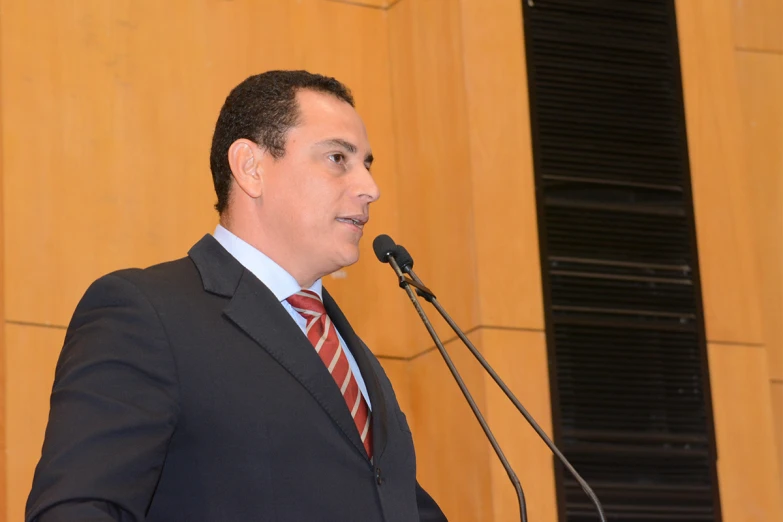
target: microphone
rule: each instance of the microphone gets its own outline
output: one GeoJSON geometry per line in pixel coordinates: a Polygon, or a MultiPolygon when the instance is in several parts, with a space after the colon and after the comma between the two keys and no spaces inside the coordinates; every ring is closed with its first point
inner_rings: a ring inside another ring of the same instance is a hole
{"type": "MultiPolygon", "coordinates": [[[[413,258],[402,245],[397,245],[395,250],[387,255],[387,260],[395,259],[399,264],[401,271],[410,276],[411,284],[416,288],[418,294],[432,304],[467,347],[473,355],[501,389],[549,448],[559,459],[577,481],[596,507],[601,521],[606,522],[602,506],[592,489],[573,467],[567,459],[524,407],[478,350],[440,304],[431,292],[423,293],[418,290],[421,287],[426,289],[426,287],[413,271],[413,258]]],[[[518,481],[502,455],[495,443],[493,445],[513,483],[517,486],[518,481]]],[[[522,520],[526,521],[526,514],[524,510],[524,498],[519,489],[518,496],[522,513],[522,520]]],[[[484,430],[491,442],[495,441],[488,429],[484,430]]],[[[389,236],[384,236],[389,239],[387,245],[395,243],[389,236]]],[[[445,349],[440,351],[446,359],[445,349]]],[[[413,293],[408,287],[409,296],[413,293]]],[[[481,414],[474,410],[477,417],[481,414]]],[[[416,300],[415,305],[420,306],[416,300]]],[[[461,383],[461,389],[465,383],[461,383]]]]}
{"type": "Polygon", "coordinates": [[[418,282],[403,276],[402,270],[410,270],[413,265],[413,260],[403,247],[404,256],[400,257],[399,248],[393,240],[387,235],[383,234],[376,237],[373,243],[374,252],[379,261],[392,264],[398,276],[400,287],[405,289],[408,285],[416,288],[416,293],[429,301],[435,297],[431,290],[430,290],[419,281],[418,282]],[[397,261],[398,257],[402,262],[397,261]]]}
{"type": "Polygon", "coordinates": [[[382,234],[376,237],[373,242],[373,249],[376,256],[381,263],[389,263],[389,257],[395,254],[397,246],[390,236],[382,234]]]}
{"type": "Polygon", "coordinates": [[[521,522],[527,522],[526,503],[520,482],[504,454],[466,385],[419,302],[416,296],[417,292],[430,302],[437,302],[434,295],[419,281],[415,281],[403,275],[401,266],[405,268],[408,272],[412,272],[413,260],[404,248],[398,247],[388,235],[379,235],[373,242],[373,248],[377,258],[382,262],[390,264],[398,278],[400,286],[405,290],[423,322],[479,423],[507,473],[516,492],[520,510],[520,518],[521,522]],[[416,287],[416,293],[411,289],[416,287]]]}
{"type": "MultiPolygon", "coordinates": [[[[404,273],[412,273],[413,263],[412,257],[405,248],[401,245],[396,245],[396,251],[395,256],[399,265],[401,269],[404,273]]],[[[411,277],[415,277],[415,273],[414,275],[411,277]]]]}

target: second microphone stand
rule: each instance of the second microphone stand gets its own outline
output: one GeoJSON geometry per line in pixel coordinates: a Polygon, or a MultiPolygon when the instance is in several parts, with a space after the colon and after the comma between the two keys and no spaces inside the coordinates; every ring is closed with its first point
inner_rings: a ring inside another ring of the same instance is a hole
{"type": "MultiPolygon", "coordinates": [[[[519,505],[521,522],[527,522],[526,504],[524,494],[518,478],[509,463],[467,387],[420,304],[416,295],[417,293],[433,304],[437,303],[434,295],[416,278],[412,280],[404,276],[394,256],[389,256],[388,261],[398,277],[400,286],[405,290],[417,311],[459,387],[501,462],[515,488],[519,505]],[[412,288],[416,288],[416,293],[412,288]]],[[[457,325],[448,317],[447,321],[454,329],[457,325]]],[[[460,338],[469,343],[466,336],[461,333],[460,338]]],[[[438,303],[435,307],[444,314],[438,303]]],[[[476,348],[471,345],[473,351],[476,348]]]]}

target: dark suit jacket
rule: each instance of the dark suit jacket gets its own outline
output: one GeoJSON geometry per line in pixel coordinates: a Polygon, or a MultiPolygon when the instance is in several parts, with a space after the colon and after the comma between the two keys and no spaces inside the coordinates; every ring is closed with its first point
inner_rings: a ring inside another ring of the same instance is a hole
{"type": "Polygon", "coordinates": [[[446,520],[437,505],[417,484],[414,449],[410,430],[382,367],[356,334],[329,294],[324,290],[325,307],[355,358],[366,383],[372,406],[374,461],[368,459],[342,395],[306,337],[270,291],[208,234],[190,250],[189,257],[143,270],[125,270],[102,277],[89,288],[74,313],[56,371],[46,437],[27,506],[26,521],[149,521],[401,522],[446,520]]]}

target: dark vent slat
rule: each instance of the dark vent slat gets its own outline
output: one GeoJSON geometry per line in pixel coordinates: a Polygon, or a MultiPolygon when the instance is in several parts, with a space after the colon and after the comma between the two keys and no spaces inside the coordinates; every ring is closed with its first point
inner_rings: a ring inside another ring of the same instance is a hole
{"type": "Polygon", "coordinates": [[[604,160],[611,159],[615,161],[630,161],[634,160],[647,161],[662,165],[678,165],[677,158],[671,155],[667,156],[659,156],[643,149],[625,149],[613,150],[609,143],[604,143],[600,149],[592,148],[580,142],[575,142],[564,137],[552,139],[552,142],[542,146],[542,153],[547,153],[556,155],[556,157],[563,156],[578,156],[587,162],[593,159],[600,160],[604,160]]]}
{"type": "Polygon", "coordinates": [[[615,67],[622,67],[628,74],[635,74],[641,77],[647,75],[654,82],[653,72],[641,65],[635,57],[612,55],[607,56],[598,54],[591,56],[587,53],[574,53],[572,49],[556,47],[552,47],[546,52],[541,52],[541,57],[548,60],[565,66],[571,63],[575,64],[586,58],[591,58],[590,63],[594,64],[594,70],[604,69],[615,67]]]}
{"type": "Polygon", "coordinates": [[[614,4],[593,4],[587,7],[583,0],[561,0],[557,2],[539,2],[537,7],[543,12],[541,18],[545,21],[552,14],[563,13],[569,15],[571,20],[576,19],[587,22],[591,19],[612,19],[622,23],[622,25],[634,23],[632,25],[659,24],[667,28],[670,21],[666,15],[660,11],[660,3],[654,0],[645,2],[637,0],[633,2],[621,2],[614,4]]]}

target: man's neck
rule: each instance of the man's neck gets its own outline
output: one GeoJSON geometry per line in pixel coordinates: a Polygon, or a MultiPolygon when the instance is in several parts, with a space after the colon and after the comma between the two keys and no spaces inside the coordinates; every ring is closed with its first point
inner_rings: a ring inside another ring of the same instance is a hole
{"type": "Polygon", "coordinates": [[[302,288],[306,289],[312,287],[315,282],[323,276],[321,275],[304,275],[296,269],[295,263],[286,262],[287,256],[283,255],[276,249],[270,247],[270,241],[265,241],[266,235],[262,229],[240,224],[239,220],[233,220],[227,216],[221,216],[220,221],[220,225],[240,239],[262,253],[276,263],[293,277],[302,288]]]}

